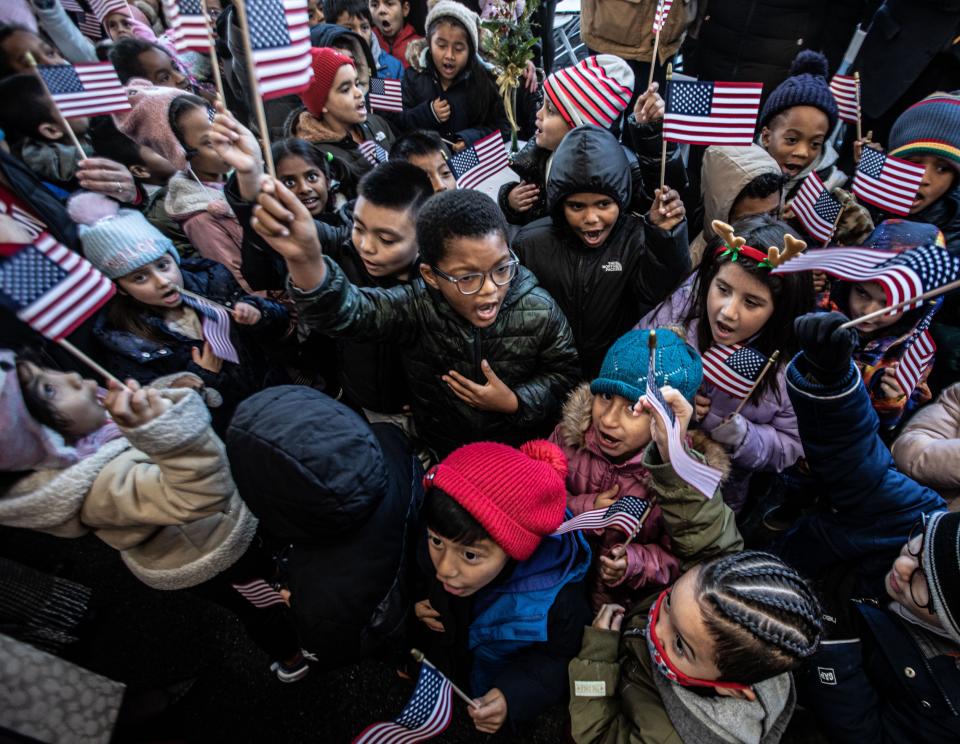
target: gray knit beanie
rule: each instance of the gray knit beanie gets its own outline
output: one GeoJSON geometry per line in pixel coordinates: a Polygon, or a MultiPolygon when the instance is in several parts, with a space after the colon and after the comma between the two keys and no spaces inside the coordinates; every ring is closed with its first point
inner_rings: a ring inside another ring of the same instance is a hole
{"type": "Polygon", "coordinates": [[[472,45],[472,53],[476,55],[479,51],[479,15],[455,0],[441,0],[432,7],[427,16],[425,26],[429,37],[429,29],[434,22],[444,18],[452,19],[464,27],[468,34],[472,45]]]}

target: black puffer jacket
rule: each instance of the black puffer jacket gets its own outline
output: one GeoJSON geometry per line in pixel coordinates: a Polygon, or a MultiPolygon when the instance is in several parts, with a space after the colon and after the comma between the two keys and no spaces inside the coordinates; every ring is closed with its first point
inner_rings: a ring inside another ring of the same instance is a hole
{"type": "Polygon", "coordinates": [[[242,498],[260,520],[260,528],[269,541],[286,546],[286,583],[291,592],[291,609],[303,648],[317,656],[319,665],[328,668],[354,663],[389,644],[398,644],[410,602],[407,581],[415,554],[412,540],[422,496],[422,469],[401,429],[387,423],[370,426],[341,403],[304,386],[279,386],[262,391],[240,405],[225,437],[232,473],[242,498]]]}
{"type": "Polygon", "coordinates": [[[611,133],[596,127],[582,126],[569,133],[556,151],[547,188],[547,200],[551,215],[524,227],[514,241],[514,250],[561,306],[572,326],[585,379],[594,378],[610,345],[665,298],[691,269],[685,221],[668,232],[655,227],[644,217],[637,217],[628,211],[631,191],[630,176],[624,152],[611,133]],[[595,249],[587,248],[569,227],[562,210],[565,197],[578,192],[608,194],[620,206],[620,216],[602,247],[595,249]]]}
{"type": "Polygon", "coordinates": [[[403,370],[411,395],[411,406],[418,434],[442,457],[460,445],[479,440],[493,440],[515,445],[549,433],[559,416],[561,404],[578,379],[579,366],[570,328],[561,310],[528,270],[521,268],[505,296],[499,315],[491,327],[477,329],[456,313],[439,292],[428,287],[421,279],[390,289],[361,289],[352,284],[331,257],[325,257],[327,274],[321,286],[306,292],[290,287],[302,323],[313,330],[359,341],[391,341],[401,348],[403,370]],[[519,401],[519,410],[511,415],[482,411],[468,406],[457,397],[440,378],[452,369],[479,383],[486,382],[480,366],[485,358],[499,378],[514,391],[519,401]]]}

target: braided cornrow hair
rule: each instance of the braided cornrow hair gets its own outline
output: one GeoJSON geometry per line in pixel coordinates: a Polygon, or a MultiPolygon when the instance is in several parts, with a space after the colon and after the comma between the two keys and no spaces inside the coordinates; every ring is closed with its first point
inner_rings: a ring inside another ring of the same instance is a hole
{"type": "Polygon", "coordinates": [[[818,601],[802,577],[773,554],[757,551],[745,551],[720,557],[703,565],[697,577],[697,595],[707,629],[716,644],[715,661],[724,681],[752,684],[793,669],[816,651],[822,632],[821,610],[818,601]]]}

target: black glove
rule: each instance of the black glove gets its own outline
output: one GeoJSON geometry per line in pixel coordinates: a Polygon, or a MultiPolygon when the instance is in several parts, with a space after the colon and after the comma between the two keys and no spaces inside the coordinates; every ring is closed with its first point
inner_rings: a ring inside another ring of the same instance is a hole
{"type": "Polygon", "coordinates": [[[806,361],[815,377],[824,385],[838,380],[848,371],[852,354],[859,342],[858,334],[854,328],[842,329],[841,325],[849,320],[846,316],[838,312],[828,313],[809,313],[794,319],[794,329],[806,361]]]}

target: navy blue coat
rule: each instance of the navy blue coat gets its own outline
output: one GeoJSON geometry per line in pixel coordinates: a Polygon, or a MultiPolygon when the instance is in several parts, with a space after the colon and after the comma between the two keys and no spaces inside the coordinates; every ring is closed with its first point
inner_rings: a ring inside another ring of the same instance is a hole
{"type": "Polygon", "coordinates": [[[943,499],[936,493],[896,470],[891,453],[878,435],[879,421],[860,376],[853,364],[842,380],[833,386],[821,385],[806,374],[806,362],[802,352],[788,365],[787,376],[789,396],[794,407],[805,455],[821,495],[820,508],[817,513],[803,518],[774,546],[776,552],[808,577],[818,579],[843,563],[856,564],[852,592],[853,596],[884,597],[883,579],[906,540],[912,526],[922,514],[946,508],[943,499]]]}

